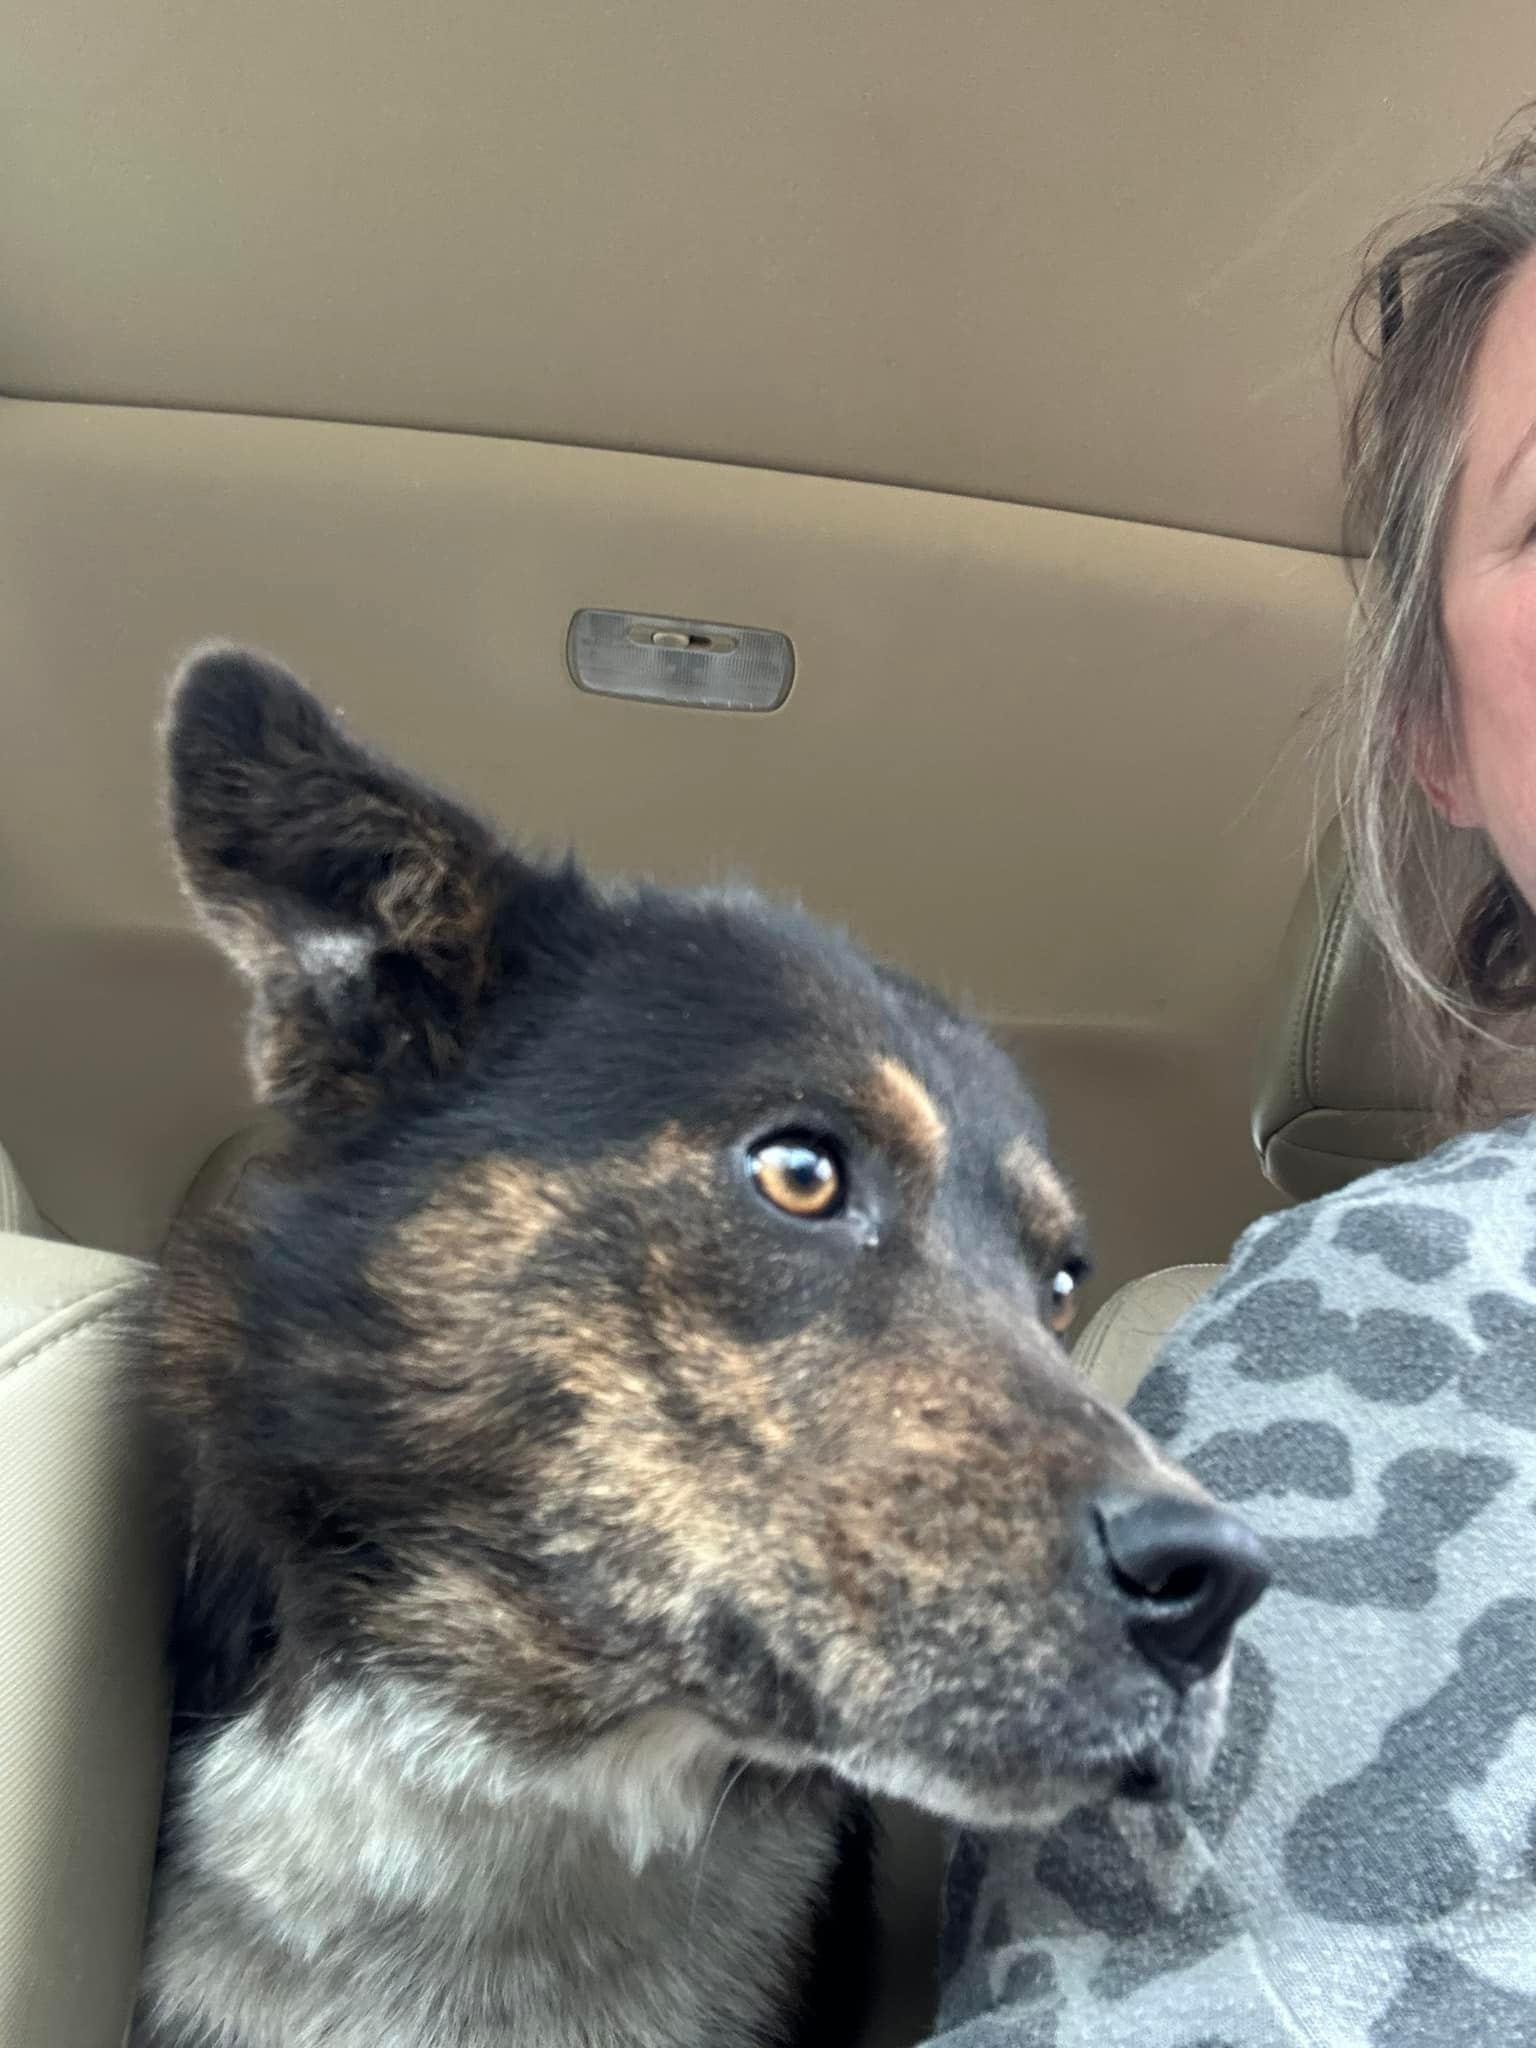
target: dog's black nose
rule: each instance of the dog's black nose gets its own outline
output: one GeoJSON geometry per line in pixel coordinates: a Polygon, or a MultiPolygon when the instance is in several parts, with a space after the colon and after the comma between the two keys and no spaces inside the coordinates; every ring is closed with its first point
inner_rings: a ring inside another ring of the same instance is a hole
{"type": "Polygon", "coordinates": [[[1131,1638],[1142,1654],[1176,1684],[1186,1685],[1215,1670],[1229,1646],[1236,1623],[1255,1604],[1269,1583],[1270,1571],[1258,1539],[1242,1520],[1218,1507],[1175,1496],[1121,1495],[1094,1502],[1092,1515],[1116,1597],[1125,1614],[1131,1638]]]}

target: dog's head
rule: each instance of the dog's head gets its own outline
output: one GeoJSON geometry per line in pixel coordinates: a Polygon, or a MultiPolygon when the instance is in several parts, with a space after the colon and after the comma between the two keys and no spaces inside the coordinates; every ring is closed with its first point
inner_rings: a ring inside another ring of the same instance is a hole
{"type": "Polygon", "coordinates": [[[217,648],[194,657],[174,692],[168,735],[173,836],[191,898],[252,986],[252,1071],[293,1134],[283,1158],[170,1259],[159,1318],[164,1379],[194,1434],[204,1519],[271,1575],[283,1640],[316,1665],[415,1675],[519,1750],[556,1759],[659,1713],[684,1713],[747,1756],[832,1769],[962,1818],[1023,1816],[1056,1791],[1176,1778],[1215,1739],[1232,1626],[1263,1585],[1253,1540],[1072,1374],[1057,1338],[1083,1258],[1074,1202],[1047,1159],[1039,1110],[983,1032],[814,921],[745,895],[597,889],[572,868],[531,864],[457,807],[356,747],[289,676],[252,656],[217,648]]]}

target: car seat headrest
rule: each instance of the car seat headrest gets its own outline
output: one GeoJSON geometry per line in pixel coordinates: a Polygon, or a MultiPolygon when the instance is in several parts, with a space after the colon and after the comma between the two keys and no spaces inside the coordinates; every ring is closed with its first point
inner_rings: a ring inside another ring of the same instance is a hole
{"type": "Polygon", "coordinates": [[[1464,1059],[1422,1044],[1404,1023],[1387,962],[1357,911],[1339,829],[1336,824],[1322,836],[1281,946],[1271,1011],[1256,1072],[1252,1127],[1263,1170],[1280,1191],[1302,1200],[1320,1195],[1381,1167],[1421,1155],[1461,1129],[1536,1108],[1536,1017],[1498,1027],[1512,1041],[1506,1048],[1470,1039],[1464,1059]],[[1463,1106],[1469,1072],[1475,1111],[1463,1106]]]}

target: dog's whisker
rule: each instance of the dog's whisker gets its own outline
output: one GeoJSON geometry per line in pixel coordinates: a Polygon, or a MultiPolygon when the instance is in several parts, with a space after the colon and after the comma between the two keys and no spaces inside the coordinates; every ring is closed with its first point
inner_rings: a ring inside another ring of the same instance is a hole
{"type": "Polygon", "coordinates": [[[691,1941],[703,1877],[707,1852],[721,1815],[732,1791],[750,1766],[750,1760],[742,1757],[727,1769],[719,1795],[696,1853],[696,1867],[687,1923],[687,1937],[691,1941]]]}

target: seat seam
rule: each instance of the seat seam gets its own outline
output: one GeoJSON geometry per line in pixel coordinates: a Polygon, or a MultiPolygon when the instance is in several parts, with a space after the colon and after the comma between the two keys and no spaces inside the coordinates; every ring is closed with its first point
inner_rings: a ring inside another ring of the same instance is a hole
{"type": "Polygon", "coordinates": [[[1119,1315],[1118,1305],[1124,1297],[1151,1280],[1196,1272],[1210,1272],[1212,1287],[1225,1269],[1224,1263],[1216,1261],[1189,1261],[1157,1269],[1128,1282],[1106,1301],[1090,1320],[1083,1333],[1083,1339],[1094,1338],[1091,1344],[1081,1341],[1070,1350],[1069,1357],[1074,1367],[1084,1373],[1102,1352],[1107,1338],[1115,1328],[1119,1315]]]}
{"type": "Polygon", "coordinates": [[[9,1378],[81,1332],[102,1322],[143,1283],[135,1280],[124,1280],[86,1296],[71,1307],[71,1312],[62,1326],[54,1328],[10,1357],[0,1350],[0,1387],[9,1378]]]}
{"type": "Polygon", "coordinates": [[[1150,1280],[1180,1273],[1212,1269],[1220,1271],[1225,1262],[1217,1260],[1198,1260],[1181,1262],[1164,1267],[1157,1268],[1136,1280],[1126,1283],[1126,1288],[1117,1292],[1141,1285],[1150,1280]]]}
{"type": "MultiPolygon", "coordinates": [[[[1301,1120],[1298,1116],[1270,1133],[1269,1144],[1284,1143],[1297,1152],[1328,1159],[1359,1160],[1363,1172],[1378,1170],[1405,1162],[1395,1159],[1379,1159],[1377,1155],[1330,1149],[1321,1143],[1298,1139],[1289,1134],[1301,1120]]],[[[1382,1109],[1321,1111],[1315,1108],[1308,1115],[1326,1114],[1342,1118],[1353,1124],[1368,1118],[1383,1116],[1430,1122],[1444,1113],[1429,1109],[1382,1109]]]]}
{"type": "Polygon", "coordinates": [[[1301,1095],[1315,1105],[1321,1097],[1320,1057],[1321,1015],[1329,1000],[1348,923],[1346,892],[1342,873],[1335,884],[1330,902],[1315,975],[1307,992],[1303,1007],[1301,1095]]]}
{"type": "Polygon", "coordinates": [[[1091,1321],[1095,1320],[1117,1304],[1123,1296],[1153,1280],[1191,1272],[1211,1270],[1220,1273],[1224,1268],[1225,1262],[1216,1260],[1199,1260],[1182,1262],[1154,1269],[1125,1283],[1099,1307],[1091,1321]]]}

